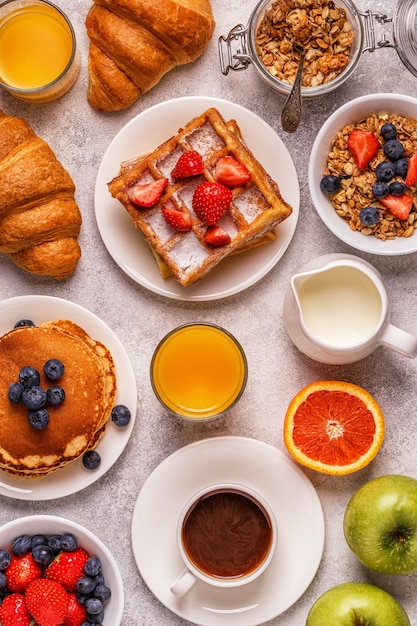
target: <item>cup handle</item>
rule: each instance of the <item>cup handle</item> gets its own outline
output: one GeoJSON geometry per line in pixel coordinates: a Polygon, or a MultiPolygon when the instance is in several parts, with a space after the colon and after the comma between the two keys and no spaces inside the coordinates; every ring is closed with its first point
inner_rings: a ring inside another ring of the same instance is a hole
{"type": "Polygon", "coordinates": [[[417,337],[389,323],[385,327],[379,339],[379,343],[387,346],[395,350],[405,356],[411,358],[416,358],[417,354],[417,337]]]}
{"type": "Polygon", "coordinates": [[[170,590],[175,596],[180,597],[186,594],[191,588],[197,580],[193,573],[189,569],[185,568],[183,571],[174,582],[170,588],[170,590]]]}

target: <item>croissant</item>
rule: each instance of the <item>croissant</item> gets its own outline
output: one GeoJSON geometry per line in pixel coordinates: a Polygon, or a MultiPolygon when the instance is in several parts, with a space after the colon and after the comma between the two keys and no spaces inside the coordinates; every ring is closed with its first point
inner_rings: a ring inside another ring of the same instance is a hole
{"type": "Polygon", "coordinates": [[[31,273],[50,276],[58,280],[65,278],[74,272],[81,255],[80,247],[77,240],[82,222],[81,214],[74,198],[75,186],[70,176],[58,160],[49,145],[37,135],[26,121],[20,118],[9,116],[0,111],[0,252],[7,254],[16,265],[31,273]]]}
{"type": "Polygon", "coordinates": [[[144,93],[156,85],[164,74],[176,66],[195,61],[205,50],[212,36],[215,24],[209,0],[94,0],[95,4],[90,8],[86,20],[87,33],[90,39],[88,71],[89,77],[87,97],[90,104],[97,110],[115,111],[127,108],[132,104],[144,93]]]}

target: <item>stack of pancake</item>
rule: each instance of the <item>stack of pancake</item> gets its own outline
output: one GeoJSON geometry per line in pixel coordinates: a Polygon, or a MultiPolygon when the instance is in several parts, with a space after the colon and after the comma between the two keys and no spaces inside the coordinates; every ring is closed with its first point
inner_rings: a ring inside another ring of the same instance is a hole
{"type": "Polygon", "coordinates": [[[43,323],[38,326],[25,326],[16,328],[0,338],[0,468],[13,476],[28,478],[40,477],[62,468],[79,457],[86,451],[95,447],[103,435],[114,403],[116,392],[116,379],[114,362],[111,354],[105,345],[92,338],[79,326],[69,320],[58,320],[43,323]],[[59,359],[65,366],[64,375],[56,382],[65,390],[65,401],[57,406],[47,406],[50,417],[49,423],[44,430],[38,430],[31,426],[28,420],[28,409],[22,404],[12,404],[8,398],[8,389],[11,383],[18,381],[20,370],[27,365],[37,369],[41,377],[40,386],[45,390],[53,384],[44,377],[43,364],[50,359],[59,359]]]}

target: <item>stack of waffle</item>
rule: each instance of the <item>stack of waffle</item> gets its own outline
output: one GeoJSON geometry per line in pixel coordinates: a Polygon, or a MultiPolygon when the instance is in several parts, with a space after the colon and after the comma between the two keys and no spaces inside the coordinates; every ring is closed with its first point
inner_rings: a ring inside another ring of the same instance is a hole
{"type": "Polygon", "coordinates": [[[16,477],[32,478],[44,476],[65,466],[79,457],[87,450],[94,448],[103,435],[114,403],[116,392],[116,379],[113,358],[106,346],[90,337],[84,330],[74,323],[67,320],[44,322],[38,326],[26,326],[14,329],[0,338],[0,469],[16,477]],[[59,359],[65,366],[64,376],[56,382],[64,389],[65,399],[61,405],[48,407],[50,419],[45,429],[37,430],[28,422],[28,408],[21,403],[13,405],[8,398],[9,385],[18,380],[20,370],[28,365],[37,369],[41,377],[40,386],[46,390],[52,384],[44,377],[43,364],[50,359],[59,359]]]}
{"type": "Polygon", "coordinates": [[[278,187],[242,140],[236,121],[226,122],[215,108],[211,108],[191,121],[173,137],[161,145],[152,153],[122,164],[119,175],[109,183],[109,190],[113,197],[117,198],[129,213],[136,227],[142,231],[156,258],[162,276],[173,274],[184,287],[191,284],[204,276],[224,258],[235,253],[275,239],[274,228],[291,214],[292,209],[282,198],[278,187]],[[214,172],[217,161],[222,157],[231,155],[244,165],[250,174],[250,180],[243,186],[232,190],[233,198],[230,206],[218,223],[230,236],[230,243],[216,249],[204,242],[206,226],[194,213],[192,203],[194,192],[198,185],[205,181],[214,181],[214,172]],[[139,208],[130,201],[128,191],[132,186],[148,183],[163,178],[168,178],[168,184],[162,197],[156,205],[148,209],[139,208]],[[179,158],[185,151],[196,151],[202,156],[204,163],[204,173],[196,177],[174,180],[171,173],[179,158]],[[165,222],[161,210],[163,206],[176,208],[190,213],[192,217],[192,229],[187,232],[176,232],[165,222]]]}

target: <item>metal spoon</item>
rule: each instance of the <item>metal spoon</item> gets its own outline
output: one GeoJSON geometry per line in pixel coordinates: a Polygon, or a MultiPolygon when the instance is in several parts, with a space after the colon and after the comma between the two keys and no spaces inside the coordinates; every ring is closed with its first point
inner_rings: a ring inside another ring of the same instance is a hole
{"type": "Polygon", "coordinates": [[[301,85],[304,61],[305,59],[305,48],[299,45],[294,47],[300,54],[299,64],[294,82],[290,93],[283,107],[281,114],[281,124],[284,131],[289,132],[293,132],[298,128],[301,118],[301,85]]]}

